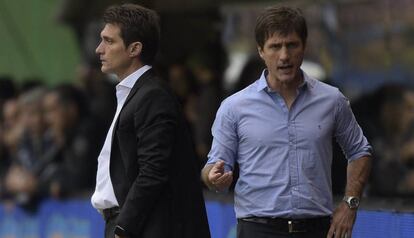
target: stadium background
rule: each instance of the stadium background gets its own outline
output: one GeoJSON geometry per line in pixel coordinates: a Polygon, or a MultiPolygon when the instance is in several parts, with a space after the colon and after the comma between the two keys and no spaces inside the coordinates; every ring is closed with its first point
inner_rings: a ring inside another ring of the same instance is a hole
{"type": "MultiPolygon", "coordinates": [[[[158,65],[161,71],[170,65],[181,62],[196,70],[200,64],[206,65],[221,78],[220,82],[225,96],[239,86],[243,69],[255,56],[255,45],[252,32],[256,15],[265,6],[279,2],[301,7],[307,17],[310,31],[305,68],[321,79],[336,85],[355,103],[386,85],[392,84],[411,89],[414,84],[413,71],[414,55],[414,0],[368,0],[300,1],[196,0],[152,1],[135,1],[157,10],[161,17],[163,37],[158,65]]],[[[6,75],[19,84],[34,80],[50,85],[76,82],[81,68],[97,68],[94,54],[99,28],[96,20],[107,5],[122,1],[108,0],[101,1],[61,0],[16,0],[12,1],[0,0],[0,75],[6,75]]],[[[61,200],[48,199],[40,203],[37,211],[33,213],[3,200],[0,207],[0,237],[102,237],[103,222],[99,214],[94,211],[85,196],[61,200]]],[[[369,193],[369,185],[354,231],[354,237],[414,237],[414,215],[413,190],[402,194],[386,193],[369,193]]],[[[215,195],[206,191],[207,205],[210,224],[214,238],[235,238],[234,219],[231,195],[215,195]]],[[[344,162],[335,158],[337,169],[333,189],[338,195],[343,190],[344,162]]]]}

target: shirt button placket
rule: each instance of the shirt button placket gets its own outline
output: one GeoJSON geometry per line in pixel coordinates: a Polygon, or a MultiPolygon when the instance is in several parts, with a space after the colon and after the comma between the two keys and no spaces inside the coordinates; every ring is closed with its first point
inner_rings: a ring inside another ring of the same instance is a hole
{"type": "Polygon", "coordinates": [[[297,207],[299,205],[298,202],[298,196],[297,198],[298,192],[298,162],[296,156],[295,145],[294,120],[289,119],[288,124],[289,144],[289,149],[290,169],[291,178],[292,194],[292,204],[293,208],[297,207]]]}

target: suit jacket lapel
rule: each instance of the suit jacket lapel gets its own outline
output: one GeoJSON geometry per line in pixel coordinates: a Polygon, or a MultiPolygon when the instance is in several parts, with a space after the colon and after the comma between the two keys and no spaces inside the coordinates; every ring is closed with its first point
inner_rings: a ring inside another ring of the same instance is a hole
{"type": "Polygon", "coordinates": [[[149,69],[136,81],[128,96],[125,101],[124,106],[125,107],[129,101],[142,85],[144,85],[147,80],[155,76],[152,69],[149,69]]]}
{"type": "MultiPolygon", "coordinates": [[[[123,109],[134,95],[146,82],[148,80],[154,77],[154,74],[152,69],[149,69],[136,81],[133,87],[127,97],[124,104],[123,103],[123,107],[121,110],[120,114],[121,114],[123,109]]],[[[114,136],[118,127],[120,116],[121,115],[119,115],[115,123],[113,130],[112,139],[114,139],[114,136]]]]}

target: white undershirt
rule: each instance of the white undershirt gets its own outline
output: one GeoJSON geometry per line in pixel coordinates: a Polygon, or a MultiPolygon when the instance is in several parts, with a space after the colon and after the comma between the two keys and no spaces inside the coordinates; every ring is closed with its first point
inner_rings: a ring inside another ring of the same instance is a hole
{"type": "Polygon", "coordinates": [[[109,171],[110,161],[111,147],[112,143],[113,129],[114,125],[127,98],[132,88],[136,82],[145,72],[151,68],[151,66],[145,65],[133,73],[128,76],[116,85],[117,109],[111,125],[108,132],[102,149],[98,157],[98,167],[96,181],[96,186],[94,194],[92,195],[91,202],[93,207],[99,210],[101,210],[117,206],[120,206],[116,198],[110,176],[110,169],[109,171]]]}

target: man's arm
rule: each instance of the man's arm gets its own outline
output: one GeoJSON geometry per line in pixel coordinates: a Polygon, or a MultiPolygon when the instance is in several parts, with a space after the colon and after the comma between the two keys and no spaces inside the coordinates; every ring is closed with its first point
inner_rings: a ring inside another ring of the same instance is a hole
{"type": "Polygon", "coordinates": [[[347,169],[347,183],[345,193],[345,195],[350,196],[354,196],[361,197],[363,190],[364,187],[368,179],[370,173],[371,167],[372,161],[371,163],[372,158],[370,157],[362,157],[361,159],[355,160],[348,164],[347,169]]]}
{"type": "MultiPolygon", "coordinates": [[[[352,196],[360,198],[362,194],[365,185],[368,179],[371,168],[372,161],[371,163],[372,158],[367,156],[358,159],[353,161],[348,164],[347,169],[347,182],[345,192],[345,196],[352,196]]],[[[353,226],[356,218],[357,209],[352,209],[348,207],[347,203],[341,201],[333,214],[332,223],[327,238],[347,237],[345,235],[346,233],[348,238],[351,237],[352,231],[353,226]]]]}
{"type": "Polygon", "coordinates": [[[202,170],[201,176],[203,181],[210,190],[214,190],[217,192],[227,190],[231,184],[233,180],[233,175],[231,171],[225,172],[224,167],[224,161],[219,160],[221,161],[218,161],[214,164],[207,164],[202,170]]]}

